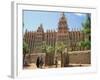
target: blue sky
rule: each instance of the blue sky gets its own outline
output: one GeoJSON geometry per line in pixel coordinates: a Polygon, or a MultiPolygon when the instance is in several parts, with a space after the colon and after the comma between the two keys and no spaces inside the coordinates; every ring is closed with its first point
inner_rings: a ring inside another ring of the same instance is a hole
{"type": "MultiPolygon", "coordinates": [[[[49,29],[53,29],[57,30],[58,26],[58,23],[61,16],[62,12],[55,12],[41,11],[34,11],[24,10],[23,12],[23,16],[24,28],[24,32],[27,28],[28,31],[36,31],[39,25],[42,24],[43,24],[44,31],[48,30],[49,29]]],[[[77,13],[71,12],[73,13],[69,12],[65,12],[64,14],[65,14],[68,24],[68,28],[71,30],[73,28],[79,28],[79,30],[82,26],[81,23],[82,25],[82,21],[83,23],[86,17],[86,13],[77,13]]]]}

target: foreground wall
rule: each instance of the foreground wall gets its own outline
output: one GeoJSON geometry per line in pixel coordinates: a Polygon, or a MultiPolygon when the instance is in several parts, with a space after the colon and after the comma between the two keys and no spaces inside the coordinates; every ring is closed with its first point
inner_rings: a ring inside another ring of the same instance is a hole
{"type": "Polygon", "coordinates": [[[90,64],[91,62],[91,55],[90,51],[76,51],[72,52],[69,52],[69,60],[70,64],[90,64]]]}
{"type": "MultiPolygon", "coordinates": [[[[76,65],[83,64],[91,64],[91,54],[90,50],[86,50],[88,51],[78,51],[68,52],[69,56],[69,64],[73,65],[76,64],[74,65],[78,64],[76,65]]],[[[42,55],[40,54],[31,54],[30,56],[26,56],[26,61],[33,63],[36,63],[36,60],[39,55],[42,55]]],[[[46,59],[46,63],[49,63],[54,62],[51,60],[54,60],[54,58],[52,54],[51,56],[49,55],[46,59]]],[[[44,60],[45,63],[45,56],[46,58],[45,54],[46,56],[45,52],[43,55],[42,53],[44,60]]],[[[58,60],[61,60],[61,56],[59,54],[58,60]]],[[[53,64],[54,63],[52,63],[52,64],[53,64]]]]}

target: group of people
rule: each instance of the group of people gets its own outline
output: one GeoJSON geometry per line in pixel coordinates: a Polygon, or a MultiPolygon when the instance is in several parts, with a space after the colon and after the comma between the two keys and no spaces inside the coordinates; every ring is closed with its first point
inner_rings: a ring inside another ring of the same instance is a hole
{"type": "Polygon", "coordinates": [[[43,68],[44,61],[42,56],[38,56],[37,59],[36,64],[37,68],[43,68]]]}

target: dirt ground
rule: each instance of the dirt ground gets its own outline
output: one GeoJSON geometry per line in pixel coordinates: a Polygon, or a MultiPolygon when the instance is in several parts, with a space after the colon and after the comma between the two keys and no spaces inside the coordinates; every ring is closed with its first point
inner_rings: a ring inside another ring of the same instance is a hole
{"type": "MultiPolygon", "coordinates": [[[[87,67],[90,66],[90,64],[69,64],[69,67],[87,67]]],[[[31,63],[29,65],[24,67],[24,69],[39,69],[37,68],[35,63],[31,63]]],[[[56,65],[52,65],[52,66],[45,66],[44,64],[42,69],[47,69],[47,68],[56,68],[56,65]]],[[[58,67],[57,68],[61,68],[61,64],[58,64],[58,67]]],[[[60,63],[60,62],[59,62],[60,63]]]]}

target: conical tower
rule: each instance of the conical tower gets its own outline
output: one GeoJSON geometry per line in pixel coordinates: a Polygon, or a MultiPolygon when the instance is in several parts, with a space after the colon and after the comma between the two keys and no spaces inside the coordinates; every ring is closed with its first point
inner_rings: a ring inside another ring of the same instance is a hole
{"type": "Polygon", "coordinates": [[[58,32],[68,32],[68,27],[67,20],[65,16],[64,11],[61,15],[61,18],[59,19],[58,26],[58,32]]]}

